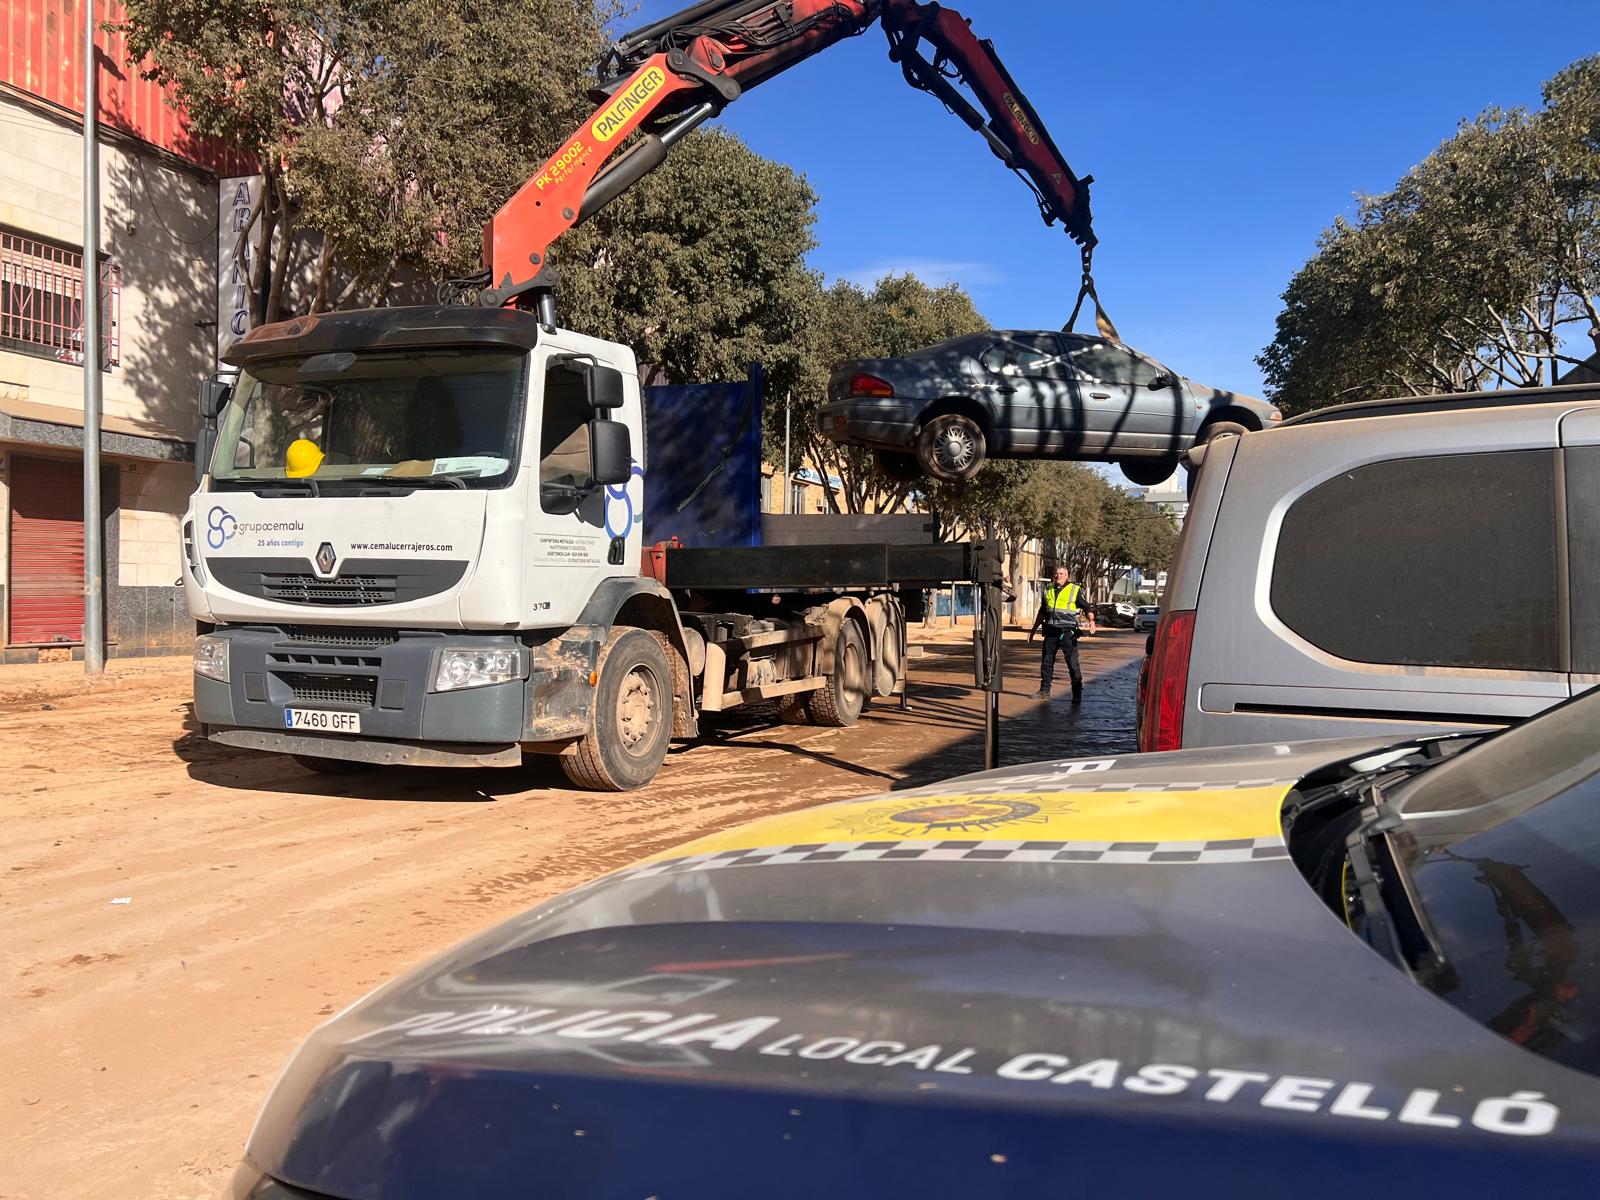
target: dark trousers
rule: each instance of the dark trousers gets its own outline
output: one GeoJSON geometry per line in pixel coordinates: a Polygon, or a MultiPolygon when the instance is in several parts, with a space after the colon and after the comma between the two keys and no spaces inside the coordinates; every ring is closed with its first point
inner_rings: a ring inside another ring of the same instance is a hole
{"type": "Polygon", "coordinates": [[[1064,652],[1073,692],[1082,692],[1083,679],[1079,661],[1076,631],[1045,626],[1043,633],[1043,645],[1041,671],[1041,690],[1049,690],[1053,683],[1055,659],[1058,649],[1064,652]]]}

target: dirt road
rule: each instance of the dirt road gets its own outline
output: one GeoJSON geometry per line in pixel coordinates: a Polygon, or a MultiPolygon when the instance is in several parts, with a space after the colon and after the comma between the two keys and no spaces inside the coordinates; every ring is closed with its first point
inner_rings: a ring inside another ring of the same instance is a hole
{"type": "MultiPolygon", "coordinates": [[[[0,1030],[5,1119],[0,1121],[0,1196],[10,1200],[105,1196],[182,1199],[217,1196],[237,1160],[255,1111],[290,1051],[316,1023],[398,971],[569,886],[660,848],[766,813],[927,782],[979,766],[981,723],[966,645],[932,644],[915,664],[911,712],[880,702],[850,731],[792,727],[752,718],[725,721],[715,742],[675,748],[659,778],[643,792],[605,796],[568,791],[551,763],[509,771],[433,772],[418,770],[323,778],[285,759],[218,747],[199,739],[189,716],[187,662],[141,664],[104,690],[53,698],[34,684],[8,690],[0,708],[0,962],[6,1020],[0,1030]]],[[[1127,750],[1131,743],[1134,658],[1144,638],[1120,632],[1084,643],[1083,661],[1092,685],[1083,709],[1028,699],[1037,681],[1035,648],[1008,641],[1009,694],[1003,698],[1004,762],[1127,750]]]]}

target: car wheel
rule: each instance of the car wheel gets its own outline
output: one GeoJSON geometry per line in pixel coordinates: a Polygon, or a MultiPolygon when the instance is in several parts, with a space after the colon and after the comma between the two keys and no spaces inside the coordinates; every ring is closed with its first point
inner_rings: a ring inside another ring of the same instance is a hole
{"type": "Polygon", "coordinates": [[[1219,420],[1213,422],[1202,429],[1196,441],[1197,445],[1205,445],[1220,438],[1226,437],[1241,436],[1252,431],[1250,427],[1242,423],[1228,420],[1219,420]]]}
{"type": "Polygon", "coordinates": [[[931,419],[920,431],[916,444],[916,458],[924,473],[935,479],[946,482],[961,482],[971,478],[983,464],[986,451],[986,439],[980,426],[970,417],[957,413],[946,413],[931,419]]]}
{"type": "Polygon", "coordinates": [[[1127,479],[1138,486],[1155,486],[1169,479],[1179,465],[1176,458],[1161,457],[1154,458],[1122,459],[1118,464],[1127,479]]]}
{"type": "Polygon", "coordinates": [[[880,449],[873,452],[874,466],[883,475],[889,479],[898,482],[915,482],[924,477],[921,466],[915,454],[880,449]]]}

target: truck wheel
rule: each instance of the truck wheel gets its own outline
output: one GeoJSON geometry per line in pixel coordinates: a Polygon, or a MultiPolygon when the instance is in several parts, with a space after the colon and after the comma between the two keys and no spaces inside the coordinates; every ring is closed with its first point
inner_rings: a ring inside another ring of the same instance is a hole
{"type": "Polygon", "coordinates": [[[305,755],[291,755],[293,759],[305,768],[320,774],[345,774],[373,769],[374,764],[362,762],[305,755]]]}
{"type": "Polygon", "coordinates": [[[589,732],[579,741],[576,753],[559,759],[566,776],[577,786],[596,791],[634,790],[650,782],[665,759],[672,726],[672,673],[661,645],[652,633],[635,628],[618,628],[601,651],[589,732]]]}
{"type": "Polygon", "coordinates": [[[847,727],[855,724],[869,699],[870,683],[867,647],[859,625],[854,620],[844,620],[836,639],[834,668],[825,687],[809,693],[808,711],[814,724],[830,727],[847,727]]]}
{"type": "Polygon", "coordinates": [[[807,701],[813,693],[806,692],[787,695],[779,698],[776,707],[777,716],[784,724],[803,725],[812,723],[807,701]]]}

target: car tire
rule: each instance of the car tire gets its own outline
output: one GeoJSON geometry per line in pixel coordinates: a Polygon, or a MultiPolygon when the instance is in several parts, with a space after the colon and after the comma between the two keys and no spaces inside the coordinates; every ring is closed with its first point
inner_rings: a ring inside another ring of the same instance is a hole
{"type": "Polygon", "coordinates": [[[834,667],[825,686],[809,694],[807,708],[812,723],[821,726],[839,728],[853,726],[870,699],[871,687],[867,645],[860,626],[855,621],[846,619],[841,625],[835,643],[834,667]]]}
{"type": "Polygon", "coordinates": [[[911,453],[878,449],[873,452],[874,465],[878,472],[894,482],[917,482],[923,478],[923,471],[916,455],[911,453]]]}
{"type": "Polygon", "coordinates": [[[1120,459],[1118,464],[1124,475],[1129,481],[1138,486],[1153,487],[1168,480],[1178,468],[1179,460],[1165,457],[1157,458],[1120,459]]]}
{"type": "Polygon", "coordinates": [[[980,425],[970,417],[960,413],[945,413],[933,418],[922,427],[917,437],[915,457],[923,472],[934,480],[955,483],[970,479],[983,465],[986,452],[986,438],[980,425]]]}
{"type": "Polygon", "coordinates": [[[655,776],[666,756],[673,723],[673,675],[661,644],[650,631],[618,626],[600,652],[589,729],[577,745],[576,752],[558,759],[569,780],[578,786],[593,791],[623,791],[641,788],[655,776]]]}
{"type": "MultiPolygon", "coordinates": [[[[1225,420],[1218,420],[1202,428],[1195,442],[1195,446],[1204,446],[1221,438],[1241,436],[1246,433],[1253,432],[1253,428],[1240,422],[1225,420]]],[[[1186,474],[1191,481],[1197,466],[1185,456],[1183,463],[1186,474]]]]}

